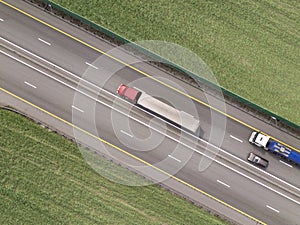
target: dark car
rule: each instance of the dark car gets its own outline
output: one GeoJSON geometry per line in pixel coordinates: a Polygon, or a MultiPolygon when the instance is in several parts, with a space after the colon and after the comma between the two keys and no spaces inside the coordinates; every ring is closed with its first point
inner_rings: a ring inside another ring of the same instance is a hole
{"type": "Polygon", "coordinates": [[[269,161],[265,159],[251,152],[252,153],[249,153],[247,160],[253,163],[254,164],[258,165],[265,168],[268,167],[269,162],[267,162],[269,161]]]}

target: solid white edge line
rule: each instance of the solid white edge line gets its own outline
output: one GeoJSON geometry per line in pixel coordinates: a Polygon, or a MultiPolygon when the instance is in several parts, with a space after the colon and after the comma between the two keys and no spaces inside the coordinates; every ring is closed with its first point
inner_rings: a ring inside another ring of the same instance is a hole
{"type": "Polygon", "coordinates": [[[87,62],[85,62],[85,64],[95,69],[97,69],[99,68],[87,62]]]}
{"type": "Polygon", "coordinates": [[[280,211],[268,205],[266,205],[266,207],[278,213],[280,213],[280,211]]]}
{"type": "MultiPolygon", "coordinates": [[[[244,160],[243,160],[236,156],[216,146],[215,146],[207,141],[204,140],[197,137],[200,141],[211,146],[224,153],[241,162],[242,163],[246,164],[251,167],[255,170],[257,170],[291,187],[297,190],[298,191],[300,191],[300,188],[297,187],[279,178],[272,174],[268,173],[268,172],[253,165],[244,160]]],[[[113,95],[113,94],[109,92],[102,88],[100,88],[96,85],[90,82],[85,80],[79,76],[70,72],[67,70],[63,68],[56,65],[57,64],[52,63],[41,57],[11,42],[2,37],[0,37],[0,39],[12,45],[17,48],[22,50],[31,55],[59,69],[84,82],[91,85],[100,90],[108,94],[113,95]]],[[[130,106],[137,107],[133,104],[132,104],[125,100],[117,96],[114,97],[118,97],[121,101],[127,102],[126,103],[132,105],[130,106]]],[[[148,112],[140,108],[143,112],[148,113],[150,112],[148,112]]],[[[190,133],[186,132],[183,129],[183,133],[184,132],[191,135],[190,133]]],[[[197,152],[196,150],[193,151],[197,152]]]]}
{"type": "Polygon", "coordinates": [[[134,136],[130,134],[123,130],[119,130],[122,131],[120,132],[132,138],[134,136]]]}
{"type": "Polygon", "coordinates": [[[285,165],[291,168],[293,168],[293,166],[281,160],[278,161],[285,165]]]}
{"type": "Polygon", "coordinates": [[[84,111],[81,109],[73,105],[72,104],[72,108],[73,108],[83,113],[84,111]]]}
{"type": "MultiPolygon", "coordinates": [[[[54,77],[39,69],[38,69],[31,65],[15,57],[10,55],[4,51],[0,50],[1,53],[23,64],[32,69],[37,71],[54,80],[60,83],[73,90],[77,91],[83,95],[87,96],[88,98],[92,99],[97,102],[120,113],[120,114],[124,115],[137,122],[163,135],[176,142],[178,142],[179,141],[175,138],[171,136],[161,132],[161,131],[155,128],[150,126],[150,125],[139,120],[134,117],[130,116],[119,110],[103,102],[102,102],[98,99],[89,95],[82,91],[54,77]]],[[[238,170],[233,168],[226,164],[221,162],[222,161],[217,160],[213,157],[206,155],[200,151],[191,147],[188,145],[182,142],[180,142],[180,144],[190,149],[195,152],[196,152],[226,168],[242,176],[243,177],[248,179],[255,183],[260,185],[265,188],[272,191],[277,194],[299,205],[300,205],[300,202],[286,195],[281,192],[276,190],[269,186],[259,181],[252,177],[245,174],[238,170]]]]}
{"type": "Polygon", "coordinates": [[[171,155],[169,155],[167,156],[179,162],[180,162],[182,161],[176,158],[171,155]]]}
{"type": "Polygon", "coordinates": [[[230,137],[242,143],[243,143],[243,141],[232,135],[230,135],[230,137]]]}
{"type": "Polygon", "coordinates": [[[229,188],[230,188],[230,185],[227,184],[219,180],[217,180],[217,182],[229,188]]]}
{"type": "Polygon", "coordinates": [[[51,43],[48,42],[40,38],[38,38],[38,40],[49,46],[51,46],[51,43]]]}
{"type": "Polygon", "coordinates": [[[30,83],[26,81],[24,81],[25,84],[36,89],[37,87],[30,83]]]}

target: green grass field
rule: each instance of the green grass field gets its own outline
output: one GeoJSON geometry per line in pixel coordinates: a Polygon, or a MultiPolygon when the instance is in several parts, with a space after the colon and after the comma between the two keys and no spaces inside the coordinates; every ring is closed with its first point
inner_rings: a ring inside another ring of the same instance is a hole
{"type": "MultiPolygon", "coordinates": [[[[0,169],[0,224],[106,224],[182,224],[205,224],[222,225],[226,223],[190,203],[155,185],[143,187],[133,187],[121,185],[110,181],[100,176],[85,163],[77,146],[59,135],[49,131],[23,117],[8,111],[0,110],[0,169]]],[[[119,172],[130,178],[143,179],[103,159],[102,163],[112,168],[112,173],[119,172]]]]}
{"type": "Polygon", "coordinates": [[[92,0],[88,1],[76,0],[53,0],[57,3],[133,41],[150,40],[162,40],[179,44],[193,51],[206,62],[213,72],[222,86],[280,115],[300,125],[300,112],[298,108],[300,101],[300,2],[295,0],[265,0],[243,1],[239,0],[219,1],[198,0],[180,1],[166,1],[162,0],[148,1],[144,0],[124,1],[108,1],[92,0]]]}

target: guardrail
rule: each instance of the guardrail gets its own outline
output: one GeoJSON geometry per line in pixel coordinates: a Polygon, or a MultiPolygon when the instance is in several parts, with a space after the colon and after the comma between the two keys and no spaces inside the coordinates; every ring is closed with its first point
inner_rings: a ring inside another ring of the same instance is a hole
{"type": "Polygon", "coordinates": [[[189,71],[184,68],[165,59],[155,53],[150,51],[147,49],[132,42],[110,30],[95,23],[65,8],[57,4],[50,0],[26,0],[31,2],[38,3],[42,7],[62,17],[69,17],[72,22],[74,22],[88,30],[91,30],[96,33],[98,33],[94,31],[99,31],[107,37],[114,40],[118,44],[129,44],[136,50],[146,55],[147,56],[165,64],[172,68],[184,73],[193,78],[201,82],[214,89],[220,88],[223,92],[224,95],[234,99],[242,104],[243,104],[270,118],[275,120],[281,124],[281,126],[286,127],[286,126],[291,128],[298,133],[300,132],[300,126],[260,106],[251,102],[248,100],[222,87],[220,87],[213,83],[200,76],[189,71]]]}

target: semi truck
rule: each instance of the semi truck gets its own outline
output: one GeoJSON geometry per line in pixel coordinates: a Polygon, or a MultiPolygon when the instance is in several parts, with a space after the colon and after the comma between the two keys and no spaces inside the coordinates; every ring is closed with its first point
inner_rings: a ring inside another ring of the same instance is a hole
{"type": "Polygon", "coordinates": [[[177,109],[149,95],[143,91],[128,86],[122,83],[117,89],[117,93],[119,96],[149,112],[176,126],[181,128],[198,136],[200,135],[200,121],[188,113],[177,109]]]}
{"type": "Polygon", "coordinates": [[[249,141],[250,143],[262,148],[263,148],[268,151],[270,151],[279,155],[295,163],[300,165],[300,152],[291,149],[271,139],[270,136],[263,134],[260,132],[253,131],[249,139],[249,141]]]}

